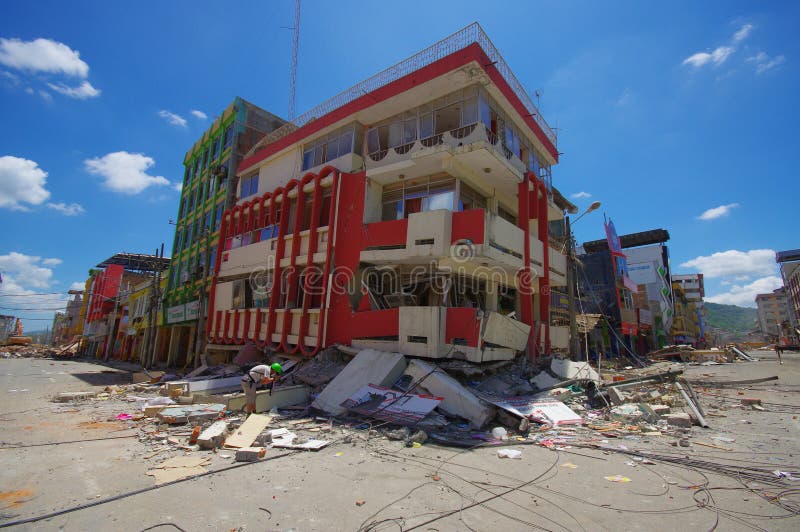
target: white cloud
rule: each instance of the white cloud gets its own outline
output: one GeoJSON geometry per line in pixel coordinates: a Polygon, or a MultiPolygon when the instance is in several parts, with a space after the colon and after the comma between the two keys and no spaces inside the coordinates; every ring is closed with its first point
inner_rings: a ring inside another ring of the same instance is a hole
{"type": "Polygon", "coordinates": [[[35,161],[13,156],[2,156],[0,160],[0,208],[8,208],[14,210],[28,210],[24,203],[32,205],[38,205],[50,198],[50,192],[45,187],[48,173],[41,169],[35,161]]]}
{"type": "Polygon", "coordinates": [[[69,290],[85,290],[85,282],[79,281],[75,281],[77,282],[74,282],[70,285],[69,290]]]}
{"type": "Polygon", "coordinates": [[[571,194],[571,198],[575,199],[579,199],[588,198],[592,196],[593,195],[589,193],[584,191],[582,191],[575,193],[571,194]]]}
{"type": "Polygon", "coordinates": [[[734,51],[734,47],[724,46],[719,46],[710,53],[704,52],[699,52],[692,55],[685,59],[682,64],[686,65],[690,65],[696,68],[701,67],[710,62],[717,66],[723,64],[734,51]]]}
{"type": "Polygon", "coordinates": [[[197,118],[201,120],[205,120],[208,118],[206,113],[203,112],[199,110],[191,110],[190,113],[197,118]]]}
{"type": "Polygon", "coordinates": [[[778,66],[785,61],[785,55],[779,55],[771,58],[769,55],[764,52],[760,52],[754,56],[747,58],[747,61],[755,64],[757,74],[761,74],[778,66]]]}
{"type": "Polygon", "coordinates": [[[157,114],[161,117],[165,119],[171,124],[180,127],[187,127],[187,120],[179,115],[166,110],[160,110],[157,114]]]}
{"type": "Polygon", "coordinates": [[[87,78],[89,71],[89,67],[87,63],[80,59],[80,53],[66,45],[56,41],[41,38],[30,41],[24,41],[14,38],[10,39],[0,38],[0,63],[12,68],[34,72],[58,73],[81,78],[87,78]]]}
{"type": "Polygon", "coordinates": [[[708,209],[701,214],[698,219],[705,221],[716,219],[725,216],[727,216],[732,209],[737,207],[740,205],[737,203],[732,203],[708,209]]]}
{"type": "Polygon", "coordinates": [[[83,100],[96,97],[100,95],[101,91],[92,86],[88,81],[83,81],[78,87],[71,87],[61,83],[56,84],[50,83],[46,83],[50,88],[55,91],[65,95],[71,98],[83,100]]]}
{"type": "Polygon", "coordinates": [[[62,202],[57,203],[48,203],[46,206],[51,209],[55,210],[67,216],[74,216],[79,214],[83,214],[85,210],[80,204],[76,203],[66,204],[62,202]]]}
{"type": "Polygon", "coordinates": [[[770,249],[758,249],[748,251],[730,250],[714,253],[708,256],[700,256],[680,264],[681,267],[694,269],[708,278],[715,278],[747,275],[774,276],[776,271],[775,251],[770,249]]]}
{"type": "Polygon", "coordinates": [[[181,182],[177,182],[172,185],[172,188],[176,191],[180,193],[182,190],[182,184],[181,182]]]}
{"type": "Polygon", "coordinates": [[[53,99],[52,95],[48,92],[43,90],[38,91],[40,95],[46,102],[50,103],[53,99]]]}
{"type": "Polygon", "coordinates": [[[19,286],[41,289],[45,289],[50,287],[52,275],[52,269],[45,267],[47,265],[56,265],[51,261],[59,259],[46,259],[43,262],[40,256],[31,256],[13,251],[6,255],[0,255],[0,269],[4,274],[3,288],[7,288],[6,284],[9,277],[15,281],[19,286]]]}
{"type": "Polygon", "coordinates": [[[42,264],[44,265],[51,266],[56,266],[61,264],[64,262],[60,259],[56,258],[46,258],[42,260],[42,264]]]}
{"type": "Polygon", "coordinates": [[[733,36],[733,42],[740,42],[747,38],[752,30],[755,29],[753,25],[748,23],[743,25],[733,36]]]}
{"type": "Polygon", "coordinates": [[[169,181],[162,176],[154,176],[147,174],[147,170],[156,163],[152,158],[140,153],[131,153],[124,151],[120,151],[107,154],[102,157],[84,160],[84,164],[88,172],[103,177],[105,186],[113,191],[128,194],[137,194],[151,186],[161,186],[170,185],[169,181]]]}
{"type": "Polygon", "coordinates": [[[728,291],[705,298],[705,301],[716,303],[737,305],[742,306],[755,307],[755,298],[757,294],[766,293],[770,293],[783,285],[781,277],[772,275],[760,278],[747,285],[732,285],[728,291]]]}

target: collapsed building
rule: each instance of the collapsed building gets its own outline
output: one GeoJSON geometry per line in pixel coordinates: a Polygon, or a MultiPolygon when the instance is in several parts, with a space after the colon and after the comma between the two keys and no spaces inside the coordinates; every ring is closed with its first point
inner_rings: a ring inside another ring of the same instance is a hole
{"type": "Polygon", "coordinates": [[[223,213],[205,326],[209,351],[230,349],[249,341],[282,353],[312,356],[329,345],[344,344],[431,358],[460,358],[475,362],[510,359],[525,349],[533,356],[568,346],[568,326],[550,324],[550,289],[566,286],[567,263],[563,248],[551,243],[550,232],[563,224],[564,209],[575,209],[552,187],[552,167],[559,162],[555,134],[480,26],[475,23],[327,101],[261,139],[238,166],[235,204],[223,213]]]}

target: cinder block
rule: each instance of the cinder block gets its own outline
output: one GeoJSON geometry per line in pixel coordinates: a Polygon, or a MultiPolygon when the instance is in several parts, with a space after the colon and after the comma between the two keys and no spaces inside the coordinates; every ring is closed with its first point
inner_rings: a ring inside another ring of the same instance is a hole
{"type": "Polygon", "coordinates": [[[228,423],[224,421],[215,422],[200,434],[197,440],[197,444],[203,449],[213,449],[221,446],[227,434],[228,428],[228,423]]]}
{"type": "Polygon", "coordinates": [[[262,447],[246,447],[237,450],[235,456],[235,462],[252,462],[257,461],[265,456],[266,448],[262,447]]]}
{"type": "Polygon", "coordinates": [[[661,416],[666,420],[669,425],[686,428],[690,428],[692,426],[692,422],[691,418],[689,414],[683,413],[672,413],[661,416]]]}

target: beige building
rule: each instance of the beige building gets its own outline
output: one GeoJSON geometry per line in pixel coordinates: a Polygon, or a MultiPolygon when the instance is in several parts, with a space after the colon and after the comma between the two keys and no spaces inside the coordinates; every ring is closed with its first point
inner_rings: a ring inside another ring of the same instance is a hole
{"type": "Polygon", "coordinates": [[[779,288],[768,294],[758,294],[755,299],[757,307],[760,332],[763,334],[768,341],[782,341],[789,333],[789,326],[790,320],[787,303],[787,296],[784,288],[779,288]]]}

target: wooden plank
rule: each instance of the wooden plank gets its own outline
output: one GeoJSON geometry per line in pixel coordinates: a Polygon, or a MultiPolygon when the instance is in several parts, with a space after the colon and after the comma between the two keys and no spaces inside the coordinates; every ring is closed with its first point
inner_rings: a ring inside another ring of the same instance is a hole
{"type": "Polygon", "coordinates": [[[230,448],[237,448],[250,447],[258,436],[271,422],[272,416],[256,414],[251,414],[248,418],[225,442],[225,447],[230,448]]]}

